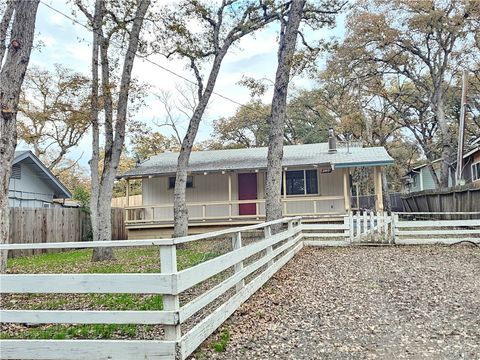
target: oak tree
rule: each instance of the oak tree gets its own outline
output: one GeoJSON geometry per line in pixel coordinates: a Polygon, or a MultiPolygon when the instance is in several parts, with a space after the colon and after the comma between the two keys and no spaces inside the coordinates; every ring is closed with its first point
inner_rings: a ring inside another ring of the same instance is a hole
{"type": "MultiPolygon", "coordinates": [[[[39,0],[24,1],[20,0],[10,0],[5,4],[3,13],[0,22],[0,243],[7,243],[9,234],[9,223],[8,190],[12,163],[17,142],[17,120],[18,104],[22,85],[29,61],[34,39],[36,16],[39,0]]],[[[0,272],[4,272],[6,268],[7,251],[3,251],[0,255],[0,272]]]]}
{"type": "MultiPolygon", "coordinates": [[[[92,181],[91,202],[90,206],[93,237],[94,241],[111,240],[111,213],[110,209],[114,182],[124,145],[129,101],[132,83],[132,71],[135,57],[140,45],[140,37],[145,17],[150,4],[150,0],[127,1],[119,3],[96,0],[93,10],[81,0],[75,0],[76,5],[87,18],[92,29],[93,36],[92,47],[91,111],[90,118],[92,129],[92,158],[90,162],[90,166],[92,181]],[[100,113],[103,117],[104,153],[103,161],[100,158],[100,136],[101,130],[100,113]],[[118,79],[118,89],[114,90],[115,79],[118,79]],[[113,72],[115,68],[122,68],[118,73],[113,72]]],[[[93,253],[92,261],[113,259],[113,251],[109,248],[96,248],[93,253]]]]}

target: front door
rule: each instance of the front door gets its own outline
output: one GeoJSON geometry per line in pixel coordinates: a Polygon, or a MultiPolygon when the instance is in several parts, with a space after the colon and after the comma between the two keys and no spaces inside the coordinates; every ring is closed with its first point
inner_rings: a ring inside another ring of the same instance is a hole
{"type": "MultiPolygon", "coordinates": [[[[239,173],[238,176],[238,200],[257,200],[257,173],[239,173]]],[[[254,203],[239,204],[239,215],[256,215],[256,204],[254,203]]]]}

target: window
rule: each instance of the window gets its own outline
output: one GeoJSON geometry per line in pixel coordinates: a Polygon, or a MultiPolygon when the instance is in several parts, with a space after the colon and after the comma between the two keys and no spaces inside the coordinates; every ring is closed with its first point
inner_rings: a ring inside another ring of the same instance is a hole
{"type": "MultiPolygon", "coordinates": [[[[293,171],[286,171],[286,191],[287,195],[299,195],[318,194],[318,183],[317,170],[297,170],[293,171]]],[[[283,183],[282,185],[282,195],[283,193],[283,183]]]]}
{"type": "MultiPolygon", "coordinates": [[[[175,183],[176,177],[169,177],[169,183],[168,188],[170,189],[174,189],[175,185],[175,183]]],[[[187,188],[193,188],[193,176],[187,176],[187,188]]]]}
{"type": "Polygon", "coordinates": [[[418,185],[418,175],[413,175],[412,179],[413,181],[413,187],[417,187],[418,185]]]}
{"type": "Polygon", "coordinates": [[[472,181],[476,181],[480,180],[480,162],[479,162],[472,164],[471,169],[472,167],[472,181]]]}

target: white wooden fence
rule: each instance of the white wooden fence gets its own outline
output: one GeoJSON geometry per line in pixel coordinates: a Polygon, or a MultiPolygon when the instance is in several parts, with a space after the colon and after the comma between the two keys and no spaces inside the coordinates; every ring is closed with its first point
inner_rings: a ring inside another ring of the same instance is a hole
{"type": "Polygon", "coordinates": [[[441,243],[448,244],[461,241],[480,243],[480,220],[417,220],[377,213],[356,213],[322,222],[301,224],[301,217],[286,218],[271,222],[172,239],[90,242],[19,244],[0,245],[0,249],[9,250],[36,249],[159,246],[161,272],[144,274],[14,274],[0,275],[0,293],[106,293],[163,294],[163,311],[76,311],[54,310],[0,310],[0,321],[8,323],[51,324],[162,324],[165,330],[165,338],[161,340],[0,340],[1,359],[185,359],[245,301],[296,254],[304,245],[337,246],[372,242],[395,244],[424,244],[441,243]],[[217,257],[181,271],[177,269],[176,245],[228,235],[232,236],[232,250],[217,257]],[[235,269],[230,276],[180,307],[179,295],[196,285],[230,268],[235,269]],[[193,316],[230,290],[234,289],[235,293],[206,316],[185,334],[181,334],[181,325],[193,316]],[[264,236],[259,241],[242,246],[242,232],[264,230],[264,236]],[[282,230],[272,235],[272,226],[282,226],[282,230]],[[254,257],[254,262],[244,262],[254,257]]]}
{"type": "Polygon", "coordinates": [[[362,213],[357,212],[350,215],[351,236],[350,239],[352,243],[376,243],[393,244],[394,225],[394,216],[385,212],[381,213],[381,212],[366,211],[362,213]]]}
{"type": "Polygon", "coordinates": [[[160,247],[160,274],[9,274],[0,276],[0,293],[118,293],[141,294],[163,294],[163,311],[75,311],[53,310],[0,310],[0,320],[7,323],[52,324],[162,324],[165,331],[165,339],[158,340],[0,340],[1,359],[185,359],[246,300],[303,247],[300,217],[283,219],[267,223],[172,239],[69,243],[13,244],[1,245],[0,249],[26,249],[124,247],[153,245],[160,247]],[[226,235],[231,235],[233,248],[230,252],[181,271],[177,269],[176,245],[226,235]],[[179,303],[179,296],[182,292],[232,267],[234,271],[231,276],[182,306],[179,303]],[[231,288],[235,288],[235,294],[205,317],[186,333],[182,335],[180,326],[195,314],[217,299],[231,288]],[[265,235],[261,240],[242,247],[242,232],[263,229],[265,235]],[[272,235],[272,226],[284,226],[288,227],[272,235]],[[257,255],[257,260],[244,266],[243,261],[257,255]],[[255,277],[247,283],[246,277],[259,271],[255,277]]]}
{"type": "Polygon", "coordinates": [[[393,236],[395,244],[410,245],[437,244],[450,244],[468,241],[473,243],[480,244],[480,212],[447,212],[433,213],[417,212],[415,213],[398,213],[394,215],[395,231],[393,236]],[[444,217],[446,216],[455,218],[456,220],[435,219],[434,216],[444,217]],[[472,219],[472,217],[477,217],[477,219],[472,219]]]}

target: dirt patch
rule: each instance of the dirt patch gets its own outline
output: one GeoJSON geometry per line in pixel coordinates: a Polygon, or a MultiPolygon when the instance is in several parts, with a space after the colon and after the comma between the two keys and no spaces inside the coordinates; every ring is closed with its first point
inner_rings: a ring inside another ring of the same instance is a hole
{"type": "Polygon", "coordinates": [[[480,359],[480,249],[476,247],[425,247],[396,247],[376,248],[366,247],[321,249],[317,248],[306,248],[284,267],[261,289],[238,310],[219,330],[230,334],[230,340],[224,352],[216,353],[208,342],[195,354],[195,358],[234,359],[480,359]]]}

